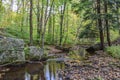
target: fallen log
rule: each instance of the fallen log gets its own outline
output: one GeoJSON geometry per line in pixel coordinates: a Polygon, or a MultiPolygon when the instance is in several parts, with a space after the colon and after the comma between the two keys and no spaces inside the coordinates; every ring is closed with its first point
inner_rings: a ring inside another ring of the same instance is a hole
{"type": "MultiPolygon", "coordinates": [[[[87,48],[86,51],[91,54],[94,54],[96,52],[94,51],[102,50],[101,47],[100,43],[99,43],[97,44],[96,44],[87,48]]],[[[116,46],[120,45],[120,38],[117,38],[117,39],[111,42],[112,46],[116,46]]],[[[107,47],[109,45],[106,43],[104,43],[104,47],[107,47]]]]}

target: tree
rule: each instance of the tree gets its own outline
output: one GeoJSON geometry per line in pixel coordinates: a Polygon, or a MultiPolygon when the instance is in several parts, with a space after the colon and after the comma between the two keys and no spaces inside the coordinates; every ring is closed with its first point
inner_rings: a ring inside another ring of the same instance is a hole
{"type": "Polygon", "coordinates": [[[23,32],[23,28],[22,27],[24,27],[24,20],[25,8],[25,2],[26,1],[22,0],[22,14],[21,25],[21,32],[23,32]]]}
{"type": "Polygon", "coordinates": [[[120,18],[119,13],[120,1],[116,1],[115,4],[116,4],[116,8],[117,18],[117,25],[119,29],[119,36],[120,34],[120,18]]]}
{"type": "Polygon", "coordinates": [[[63,5],[62,7],[61,5],[61,9],[60,20],[61,18],[60,23],[60,40],[59,45],[62,46],[63,34],[63,28],[64,16],[66,8],[66,2],[67,4],[66,0],[64,0],[63,5]]]}
{"type": "Polygon", "coordinates": [[[101,18],[101,5],[100,7],[101,3],[100,5],[100,0],[97,0],[97,13],[99,16],[98,21],[98,25],[100,37],[100,41],[101,49],[104,50],[104,40],[103,31],[101,18]]]}
{"type": "MultiPolygon", "coordinates": [[[[40,43],[40,35],[41,29],[40,22],[41,24],[40,19],[40,0],[37,0],[37,41],[39,45],[40,43]]],[[[42,10],[43,10],[43,9],[42,8],[42,10]]]]}
{"type": "MultiPolygon", "coordinates": [[[[41,37],[41,45],[42,43],[41,48],[44,49],[44,41],[46,29],[47,20],[48,16],[47,18],[48,14],[47,16],[48,6],[49,3],[48,0],[47,0],[46,5],[45,14],[44,12],[45,16],[44,14],[43,24],[43,27],[41,37]]],[[[49,13],[50,13],[50,12],[49,11],[49,13]]]]}
{"type": "Polygon", "coordinates": [[[104,3],[104,11],[106,16],[104,17],[105,19],[106,33],[107,35],[107,41],[109,46],[111,46],[110,37],[110,32],[108,22],[108,15],[107,17],[108,13],[108,6],[107,8],[108,4],[108,1],[105,0],[104,3]]]}
{"type": "Polygon", "coordinates": [[[29,19],[30,17],[29,21],[30,27],[30,45],[33,45],[33,27],[32,16],[33,16],[32,12],[33,8],[32,10],[33,6],[33,0],[30,0],[30,14],[29,19]]]}
{"type": "MultiPolygon", "coordinates": [[[[52,25],[53,25],[52,29],[53,28],[52,32],[53,30],[52,37],[53,45],[55,40],[54,37],[55,39],[55,33],[54,35],[55,31],[55,13],[53,13],[53,21],[52,19],[53,23],[52,25]]],[[[53,11],[55,11],[55,5],[53,5],[53,11]]]]}

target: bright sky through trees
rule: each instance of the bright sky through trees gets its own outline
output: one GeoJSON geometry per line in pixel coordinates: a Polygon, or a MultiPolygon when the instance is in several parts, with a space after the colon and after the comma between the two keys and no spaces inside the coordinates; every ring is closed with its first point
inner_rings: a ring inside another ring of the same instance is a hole
{"type": "MultiPolygon", "coordinates": [[[[12,11],[16,11],[18,7],[17,4],[17,0],[13,0],[12,5],[10,6],[12,10],[12,11]]],[[[2,0],[3,2],[3,4],[8,5],[10,5],[10,0],[2,0]]]]}

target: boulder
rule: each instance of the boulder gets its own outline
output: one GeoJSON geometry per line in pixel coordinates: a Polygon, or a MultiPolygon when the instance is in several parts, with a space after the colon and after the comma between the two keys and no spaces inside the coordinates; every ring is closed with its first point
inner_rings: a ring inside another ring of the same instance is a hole
{"type": "Polygon", "coordinates": [[[84,48],[80,47],[82,48],[79,48],[79,54],[81,57],[85,57],[86,56],[86,52],[84,48]]]}
{"type": "MultiPolygon", "coordinates": [[[[96,44],[92,46],[91,46],[86,49],[87,52],[91,54],[95,54],[95,51],[101,50],[101,45],[100,44],[96,44]]],[[[104,46],[105,46],[105,45],[104,44],[104,46]]]]}
{"type": "Polygon", "coordinates": [[[6,37],[0,37],[0,63],[4,63],[9,62],[7,63],[11,62],[20,61],[24,61],[25,60],[24,47],[24,41],[21,39],[12,38],[6,37]]]}
{"type": "Polygon", "coordinates": [[[43,54],[43,50],[39,47],[33,46],[29,46],[31,47],[28,47],[26,54],[28,54],[30,60],[40,60],[42,58],[43,54]]]}

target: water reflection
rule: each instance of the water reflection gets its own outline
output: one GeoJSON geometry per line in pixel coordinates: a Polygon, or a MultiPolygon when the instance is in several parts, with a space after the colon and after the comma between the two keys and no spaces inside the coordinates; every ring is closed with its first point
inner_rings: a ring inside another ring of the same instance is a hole
{"type": "Polygon", "coordinates": [[[56,74],[57,70],[62,69],[64,69],[64,63],[60,63],[55,61],[51,61],[47,62],[47,65],[46,65],[44,70],[45,74],[46,80],[57,80],[58,79],[58,75],[56,74]]]}
{"type": "Polygon", "coordinates": [[[25,80],[45,80],[44,73],[44,66],[46,66],[41,64],[37,63],[39,64],[28,64],[26,67],[25,76],[25,80]]]}
{"type": "Polygon", "coordinates": [[[18,67],[10,68],[10,70],[5,72],[0,72],[0,80],[59,80],[57,79],[61,80],[62,79],[58,78],[57,73],[56,74],[57,70],[62,69],[64,69],[64,63],[60,62],[53,61],[49,61],[47,62],[43,65],[39,64],[41,63],[32,64],[28,64],[24,67],[18,67]]]}
{"type": "Polygon", "coordinates": [[[1,74],[0,80],[24,80],[25,68],[21,68],[19,69],[15,68],[11,68],[11,70],[4,73],[5,72],[1,72],[0,74],[1,74]]]}

